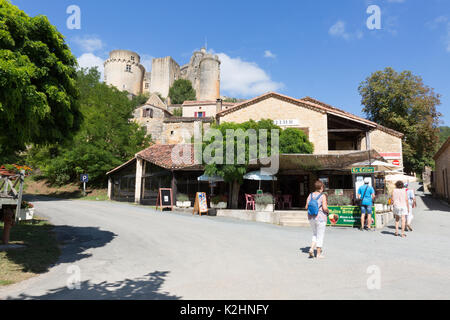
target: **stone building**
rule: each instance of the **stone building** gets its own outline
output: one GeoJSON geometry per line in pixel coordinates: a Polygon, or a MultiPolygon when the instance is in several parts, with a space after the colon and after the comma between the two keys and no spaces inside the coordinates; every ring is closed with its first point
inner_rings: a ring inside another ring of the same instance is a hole
{"type": "Polygon", "coordinates": [[[216,101],[220,96],[220,61],[218,56],[206,52],[203,47],[200,51],[195,51],[191,57],[190,62],[181,67],[172,57],[156,58],[152,59],[152,72],[146,72],[144,67],[140,63],[140,58],[138,54],[134,52],[126,50],[115,50],[110,52],[110,57],[104,62],[105,70],[105,82],[116,87],[120,90],[129,92],[135,95],[145,92],[150,93],[155,93],[161,95],[164,99],[168,97],[170,88],[177,79],[185,79],[190,80],[195,91],[197,100],[202,101],[216,101]]]}
{"type": "Polygon", "coordinates": [[[106,84],[111,85],[122,91],[126,91],[134,95],[140,95],[143,91],[143,84],[145,72],[145,68],[140,63],[140,56],[134,52],[126,50],[115,50],[110,52],[110,56],[104,63],[104,80],[106,84]]]}
{"type": "Polygon", "coordinates": [[[435,169],[433,175],[433,184],[435,192],[437,196],[446,200],[450,203],[450,192],[449,175],[448,171],[450,166],[450,137],[446,141],[434,156],[435,164],[435,169]]]}

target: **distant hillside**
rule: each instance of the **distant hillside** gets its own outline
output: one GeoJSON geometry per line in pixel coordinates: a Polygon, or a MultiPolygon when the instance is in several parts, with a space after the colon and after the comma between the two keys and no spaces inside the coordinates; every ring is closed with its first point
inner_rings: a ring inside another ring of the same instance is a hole
{"type": "Polygon", "coordinates": [[[450,127],[446,126],[442,126],[441,128],[440,126],[439,140],[440,138],[440,145],[442,145],[450,136],[450,127]]]}

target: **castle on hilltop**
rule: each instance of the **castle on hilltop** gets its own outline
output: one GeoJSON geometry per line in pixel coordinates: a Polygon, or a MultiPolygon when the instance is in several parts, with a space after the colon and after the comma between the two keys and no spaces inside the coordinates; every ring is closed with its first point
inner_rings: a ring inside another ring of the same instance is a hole
{"type": "Polygon", "coordinates": [[[168,98],[170,88],[177,79],[189,79],[195,89],[198,101],[215,101],[220,98],[220,61],[217,55],[209,54],[204,47],[200,51],[195,51],[192,56],[189,63],[181,66],[170,56],[162,58],[154,58],[152,61],[152,71],[147,73],[141,62],[140,56],[134,52],[126,50],[115,50],[111,51],[109,57],[104,63],[105,84],[114,86],[120,90],[136,95],[148,92],[160,95],[164,99],[168,98]]]}

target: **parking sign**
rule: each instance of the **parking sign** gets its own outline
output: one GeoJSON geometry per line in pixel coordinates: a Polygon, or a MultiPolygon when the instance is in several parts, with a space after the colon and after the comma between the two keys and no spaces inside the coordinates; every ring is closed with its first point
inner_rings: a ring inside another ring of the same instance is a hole
{"type": "Polygon", "coordinates": [[[80,181],[83,182],[88,182],[89,180],[88,174],[82,174],[80,177],[80,181]]]}

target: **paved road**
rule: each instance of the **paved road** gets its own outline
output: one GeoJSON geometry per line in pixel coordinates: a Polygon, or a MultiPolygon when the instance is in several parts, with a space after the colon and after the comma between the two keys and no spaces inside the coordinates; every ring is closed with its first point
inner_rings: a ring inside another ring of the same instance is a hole
{"type": "Polygon", "coordinates": [[[306,258],[311,235],[309,228],[291,228],[212,217],[201,217],[184,214],[160,213],[147,208],[118,203],[77,201],[39,201],[35,203],[38,214],[48,217],[56,227],[57,236],[64,241],[63,253],[59,262],[48,273],[13,286],[0,289],[0,299],[243,299],[446,299],[450,296],[450,208],[436,201],[425,197],[418,200],[414,230],[405,240],[394,236],[392,227],[388,227],[380,232],[363,232],[353,229],[327,229],[325,243],[326,259],[320,260],[306,258]],[[370,276],[367,271],[370,266],[376,266],[380,273],[380,289],[368,290],[367,282],[370,276]],[[67,283],[75,270],[80,270],[80,289],[68,290],[67,283]]]}

